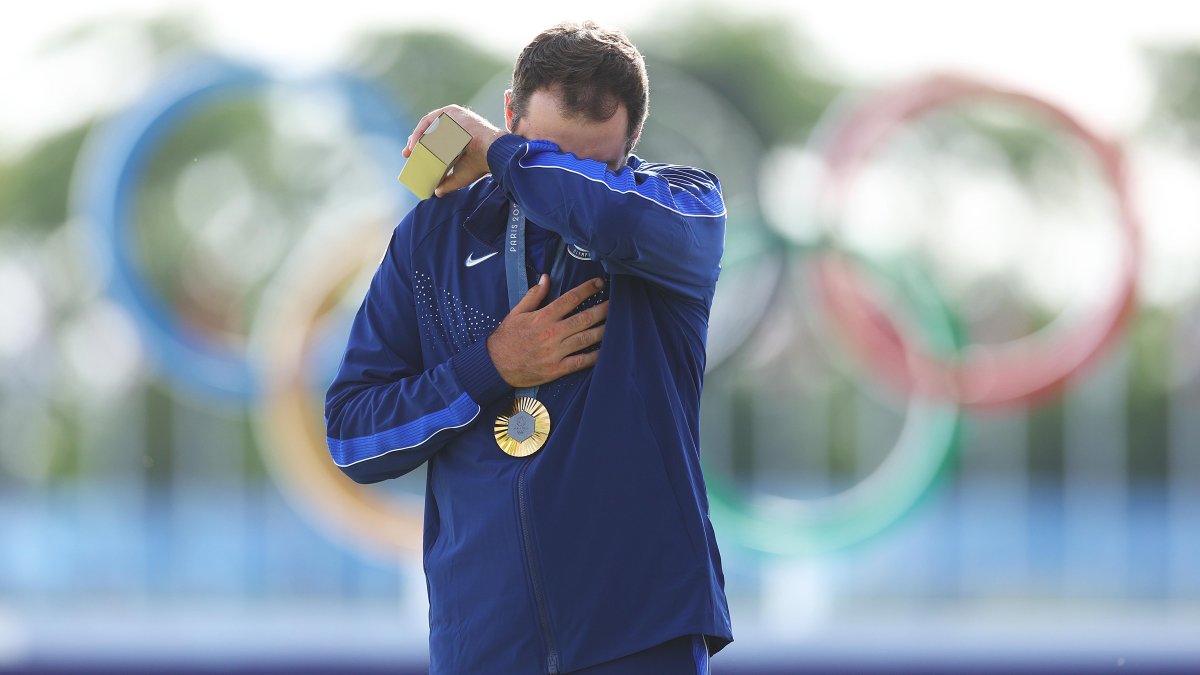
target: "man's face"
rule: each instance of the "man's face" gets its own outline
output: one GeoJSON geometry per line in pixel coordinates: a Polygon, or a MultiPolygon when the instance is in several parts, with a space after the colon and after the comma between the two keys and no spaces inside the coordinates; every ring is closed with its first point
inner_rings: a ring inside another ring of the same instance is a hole
{"type": "Polygon", "coordinates": [[[570,152],[582,158],[588,158],[606,163],[610,169],[616,171],[625,166],[628,119],[628,112],[624,104],[620,102],[616,112],[608,119],[601,122],[592,121],[582,116],[564,116],[559,105],[559,97],[552,90],[543,88],[535,91],[530,96],[524,115],[519,118],[516,128],[512,128],[511,112],[509,107],[510,93],[506,93],[506,115],[511,131],[530,139],[548,140],[554,142],[565,152],[570,152]]]}

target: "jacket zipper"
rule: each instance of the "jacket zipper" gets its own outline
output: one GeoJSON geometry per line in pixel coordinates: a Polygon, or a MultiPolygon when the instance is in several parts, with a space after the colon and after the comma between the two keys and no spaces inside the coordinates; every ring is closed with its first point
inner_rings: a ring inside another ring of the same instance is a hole
{"type": "Polygon", "coordinates": [[[549,675],[559,675],[559,659],[551,628],[540,576],[540,569],[536,561],[528,512],[525,475],[530,464],[527,462],[518,473],[518,503],[523,545],[526,553],[527,572],[530,577],[537,607],[540,627],[547,651],[547,663],[549,675]]]}

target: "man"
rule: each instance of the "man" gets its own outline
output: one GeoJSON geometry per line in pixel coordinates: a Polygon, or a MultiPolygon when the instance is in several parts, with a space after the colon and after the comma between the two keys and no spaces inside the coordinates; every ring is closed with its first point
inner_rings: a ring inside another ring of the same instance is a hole
{"type": "Polygon", "coordinates": [[[371,483],[402,475],[428,461],[423,552],[430,606],[430,667],[432,673],[707,673],[708,657],[732,640],[720,558],[711,525],[699,457],[699,410],[708,317],[723,247],[725,212],[717,177],[698,169],[645,162],[632,154],[647,113],[648,83],[642,56],[621,32],[588,24],[560,24],[538,35],[520,54],[505,102],[506,133],[462,107],[449,106],[424,116],[409,139],[406,157],[429,124],[445,111],[474,137],[433,198],[422,202],[400,223],[355,320],[343,361],[325,402],[329,446],[334,461],[357,482],[371,483]]]}

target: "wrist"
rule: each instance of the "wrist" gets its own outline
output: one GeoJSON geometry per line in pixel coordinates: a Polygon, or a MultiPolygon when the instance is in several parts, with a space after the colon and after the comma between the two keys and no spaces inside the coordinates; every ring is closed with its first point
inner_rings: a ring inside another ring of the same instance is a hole
{"type": "Polygon", "coordinates": [[[511,375],[507,373],[507,368],[501,362],[496,360],[496,351],[493,346],[493,340],[495,332],[485,339],[485,350],[498,376],[508,385],[514,387],[516,386],[510,380],[511,375]]]}
{"type": "Polygon", "coordinates": [[[471,346],[451,357],[451,366],[459,383],[472,399],[481,406],[486,405],[510,390],[512,386],[501,376],[492,359],[486,340],[471,346]]]}
{"type": "Polygon", "coordinates": [[[480,151],[486,163],[487,155],[494,141],[507,133],[503,129],[494,128],[486,131],[480,135],[480,151]]]}
{"type": "Polygon", "coordinates": [[[502,132],[491,142],[486,156],[490,172],[503,186],[508,166],[521,148],[528,140],[516,134],[502,132]]]}

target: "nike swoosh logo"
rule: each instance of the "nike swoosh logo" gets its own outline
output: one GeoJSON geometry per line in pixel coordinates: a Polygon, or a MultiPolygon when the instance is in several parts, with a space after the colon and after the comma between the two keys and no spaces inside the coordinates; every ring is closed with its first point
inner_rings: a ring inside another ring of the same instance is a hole
{"type": "Polygon", "coordinates": [[[473,252],[468,255],[468,256],[465,262],[466,267],[472,267],[498,254],[498,252],[493,252],[478,258],[473,258],[473,252]]]}

